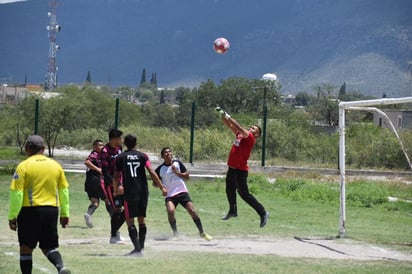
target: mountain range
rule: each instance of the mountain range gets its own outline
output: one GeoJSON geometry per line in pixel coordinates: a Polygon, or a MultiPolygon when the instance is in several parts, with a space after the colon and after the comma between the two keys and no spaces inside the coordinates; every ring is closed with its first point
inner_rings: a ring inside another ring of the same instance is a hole
{"type": "MultiPolygon", "coordinates": [[[[208,79],[217,81],[233,76],[257,78],[268,72],[277,74],[284,93],[291,94],[301,91],[312,92],[317,85],[328,84],[339,87],[345,81],[347,90],[356,91],[380,97],[384,93],[391,97],[412,96],[412,1],[407,0],[174,0],[57,0],[57,21],[63,30],[56,37],[61,49],[57,55],[59,84],[84,82],[90,70],[93,82],[100,85],[120,86],[125,85],[138,87],[143,67],[149,74],[156,71],[159,87],[194,86],[208,79]],[[216,37],[226,37],[232,45],[227,54],[219,55],[212,50],[213,42],[216,37]]],[[[30,0],[0,4],[0,81],[23,82],[26,75],[28,83],[43,83],[47,65],[49,47],[46,27],[49,21],[46,13],[50,11],[49,0],[30,0]]]]}

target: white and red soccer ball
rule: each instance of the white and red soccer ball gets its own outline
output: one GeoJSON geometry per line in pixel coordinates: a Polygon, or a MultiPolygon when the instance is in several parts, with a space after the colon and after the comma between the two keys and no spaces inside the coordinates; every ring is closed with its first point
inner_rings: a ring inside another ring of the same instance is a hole
{"type": "Polygon", "coordinates": [[[229,50],[230,46],[230,44],[228,40],[226,38],[220,37],[221,38],[217,38],[214,42],[213,47],[216,53],[220,54],[224,54],[225,53],[229,50]]]}

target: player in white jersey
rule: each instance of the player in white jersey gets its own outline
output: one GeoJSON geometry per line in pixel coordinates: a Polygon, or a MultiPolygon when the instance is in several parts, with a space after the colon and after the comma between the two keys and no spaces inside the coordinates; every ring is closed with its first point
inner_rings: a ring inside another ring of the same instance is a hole
{"type": "Polygon", "coordinates": [[[178,204],[181,204],[188,212],[192,218],[198,229],[201,237],[209,241],[213,239],[211,236],[204,232],[200,218],[195,209],[184,180],[188,180],[190,176],[185,166],[179,161],[173,159],[173,154],[171,148],[166,147],[161,150],[161,156],[164,161],[156,170],[156,172],[159,176],[163,185],[167,188],[166,206],[168,214],[168,219],[175,237],[178,235],[175,215],[175,211],[178,204]]]}

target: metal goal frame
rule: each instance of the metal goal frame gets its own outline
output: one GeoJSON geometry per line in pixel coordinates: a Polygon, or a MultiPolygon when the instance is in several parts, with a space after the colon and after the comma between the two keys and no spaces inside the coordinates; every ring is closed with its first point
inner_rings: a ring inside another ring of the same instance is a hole
{"type": "Polygon", "coordinates": [[[346,122],[345,120],[346,110],[358,110],[378,113],[380,115],[384,118],[399,141],[409,165],[412,169],[411,163],[394,125],[384,111],[372,106],[378,106],[408,103],[412,103],[412,97],[405,97],[401,98],[386,98],[369,100],[353,101],[343,101],[339,103],[339,162],[340,184],[340,212],[339,231],[338,238],[344,238],[346,234],[346,163],[345,134],[345,126],[346,122]]]}

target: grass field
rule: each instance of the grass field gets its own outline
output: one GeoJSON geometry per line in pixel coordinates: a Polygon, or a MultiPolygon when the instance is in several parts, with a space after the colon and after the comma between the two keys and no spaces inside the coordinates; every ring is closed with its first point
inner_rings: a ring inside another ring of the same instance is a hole
{"type": "MultiPolygon", "coordinates": [[[[103,206],[97,210],[94,216],[95,227],[91,230],[85,227],[83,217],[88,205],[87,197],[83,190],[84,175],[67,175],[71,185],[71,213],[70,228],[60,230],[60,238],[63,243],[60,248],[66,264],[75,273],[275,273],[411,273],[412,263],[405,261],[375,260],[342,260],[303,258],[291,258],[268,255],[207,253],[194,251],[155,250],[148,245],[145,250],[145,258],[130,258],[121,256],[133,249],[129,241],[126,245],[109,245],[109,220],[103,206]]],[[[255,212],[239,199],[239,217],[226,222],[220,220],[227,210],[223,181],[189,183],[189,188],[195,205],[199,211],[205,230],[216,239],[223,239],[227,237],[271,237],[275,238],[302,237],[335,237],[338,231],[339,193],[337,184],[320,178],[315,179],[301,178],[277,178],[276,183],[270,184],[263,176],[255,175],[250,178],[250,189],[272,214],[267,226],[263,229],[259,228],[259,220],[255,212]]],[[[348,184],[347,219],[347,236],[352,239],[405,253],[412,254],[412,203],[400,202],[388,203],[386,197],[391,196],[412,201],[412,185],[388,182],[374,182],[358,180],[348,184]]],[[[2,175],[0,179],[0,198],[5,206],[0,209],[0,273],[19,273],[17,237],[14,232],[10,231],[7,224],[8,192],[11,176],[2,175]]],[[[164,202],[158,189],[151,189],[147,222],[149,239],[171,234],[164,207],[164,202]]],[[[194,238],[198,237],[195,225],[182,208],[178,208],[177,217],[178,229],[185,237],[194,238]]],[[[55,273],[50,264],[37,249],[34,254],[34,273],[55,273]]],[[[125,226],[121,230],[123,236],[127,236],[127,230],[125,226]]]]}

